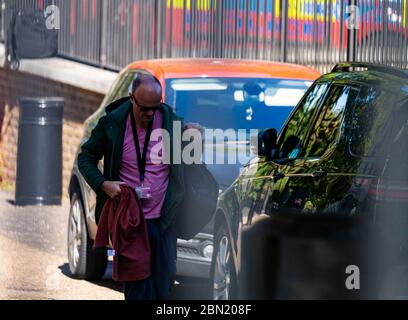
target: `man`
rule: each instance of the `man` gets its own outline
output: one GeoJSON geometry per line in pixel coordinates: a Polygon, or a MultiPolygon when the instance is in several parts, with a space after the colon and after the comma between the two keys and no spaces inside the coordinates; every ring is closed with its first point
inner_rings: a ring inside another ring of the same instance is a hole
{"type": "Polygon", "coordinates": [[[124,287],[125,299],[169,299],[170,291],[175,279],[177,250],[177,237],[174,225],[174,219],[183,199],[185,190],[181,164],[174,164],[164,161],[156,161],[164,158],[173,159],[173,152],[179,152],[166,147],[162,137],[153,139],[152,131],[163,129],[169,133],[170,141],[168,146],[173,146],[173,139],[181,139],[172,133],[174,122],[182,120],[173,113],[171,108],[161,103],[162,95],[161,83],[154,76],[141,74],[133,81],[132,90],[128,100],[100,119],[87,142],[83,144],[78,160],[79,169],[87,182],[97,194],[97,202],[95,212],[95,217],[98,222],[102,208],[107,196],[113,199],[120,197],[121,190],[120,185],[125,184],[135,189],[141,202],[144,216],[146,221],[151,253],[151,275],[148,279],[132,282],[125,282],[124,287]],[[104,156],[104,175],[97,168],[98,162],[104,156]],[[152,150],[162,150],[156,153],[152,150]]]}

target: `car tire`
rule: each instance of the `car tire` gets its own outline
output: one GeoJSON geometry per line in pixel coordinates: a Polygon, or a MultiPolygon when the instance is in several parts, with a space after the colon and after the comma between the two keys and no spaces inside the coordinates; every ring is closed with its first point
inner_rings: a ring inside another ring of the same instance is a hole
{"type": "Polygon", "coordinates": [[[107,249],[103,248],[93,249],[93,240],[89,238],[85,218],[83,203],[81,197],[76,190],[71,197],[71,205],[68,224],[68,243],[67,243],[69,267],[71,274],[78,279],[95,280],[100,280],[103,276],[105,272],[107,264],[107,249]]]}
{"type": "Polygon", "coordinates": [[[211,268],[211,292],[213,300],[233,300],[237,299],[237,279],[234,266],[230,240],[230,238],[228,234],[226,225],[224,223],[218,230],[215,237],[211,268]]]}

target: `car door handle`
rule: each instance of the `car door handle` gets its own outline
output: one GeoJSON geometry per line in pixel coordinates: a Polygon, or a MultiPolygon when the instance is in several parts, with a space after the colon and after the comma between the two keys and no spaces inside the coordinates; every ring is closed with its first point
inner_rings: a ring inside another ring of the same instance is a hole
{"type": "Polygon", "coordinates": [[[282,172],[277,172],[277,173],[273,175],[273,179],[275,183],[276,182],[281,179],[285,177],[285,174],[282,172]]]}
{"type": "Polygon", "coordinates": [[[317,178],[323,177],[327,176],[327,171],[322,169],[320,169],[312,173],[312,177],[317,178]]]}

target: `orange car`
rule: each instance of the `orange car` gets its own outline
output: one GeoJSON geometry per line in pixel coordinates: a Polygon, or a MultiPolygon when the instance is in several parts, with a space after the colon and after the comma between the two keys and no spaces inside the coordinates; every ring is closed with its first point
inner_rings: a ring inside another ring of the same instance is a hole
{"type": "MultiPolygon", "coordinates": [[[[309,68],[297,65],[261,61],[214,59],[167,59],[140,61],[130,64],[120,72],[116,81],[98,109],[85,123],[85,133],[83,141],[87,139],[101,116],[105,115],[105,107],[117,99],[128,96],[133,80],[138,73],[151,73],[159,79],[163,87],[163,100],[174,108],[175,112],[183,117],[186,122],[199,122],[204,128],[243,130],[270,128],[281,128],[289,114],[308,88],[320,74],[309,68]]],[[[68,229],[68,259],[71,273],[79,278],[98,279],[104,275],[108,258],[108,250],[92,250],[97,228],[94,213],[96,199],[94,193],[84,180],[75,162],[73,167],[69,189],[71,204],[68,229]]],[[[177,266],[179,275],[209,277],[210,266],[213,246],[212,226],[210,224],[191,241],[178,240],[178,259],[177,266]]],[[[221,191],[232,183],[240,172],[240,163],[237,164],[210,164],[208,167],[220,185],[221,191]]]]}

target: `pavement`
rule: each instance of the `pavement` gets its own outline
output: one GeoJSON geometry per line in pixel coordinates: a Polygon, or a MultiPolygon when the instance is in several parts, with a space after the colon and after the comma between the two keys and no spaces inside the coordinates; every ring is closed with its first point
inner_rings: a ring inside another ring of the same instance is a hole
{"type": "MultiPolygon", "coordinates": [[[[22,207],[14,205],[14,194],[0,190],[0,254],[1,258],[0,269],[0,300],[6,299],[11,300],[103,300],[123,300],[122,285],[111,280],[111,263],[109,263],[105,275],[102,280],[93,282],[75,279],[70,273],[68,265],[66,250],[67,234],[67,225],[69,210],[69,203],[65,200],[61,206],[28,206],[22,207]]],[[[186,300],[209,299],[209,286],[205,280],[189,278],[177,278],[173,291],[172,300],[186,300]]]]}

